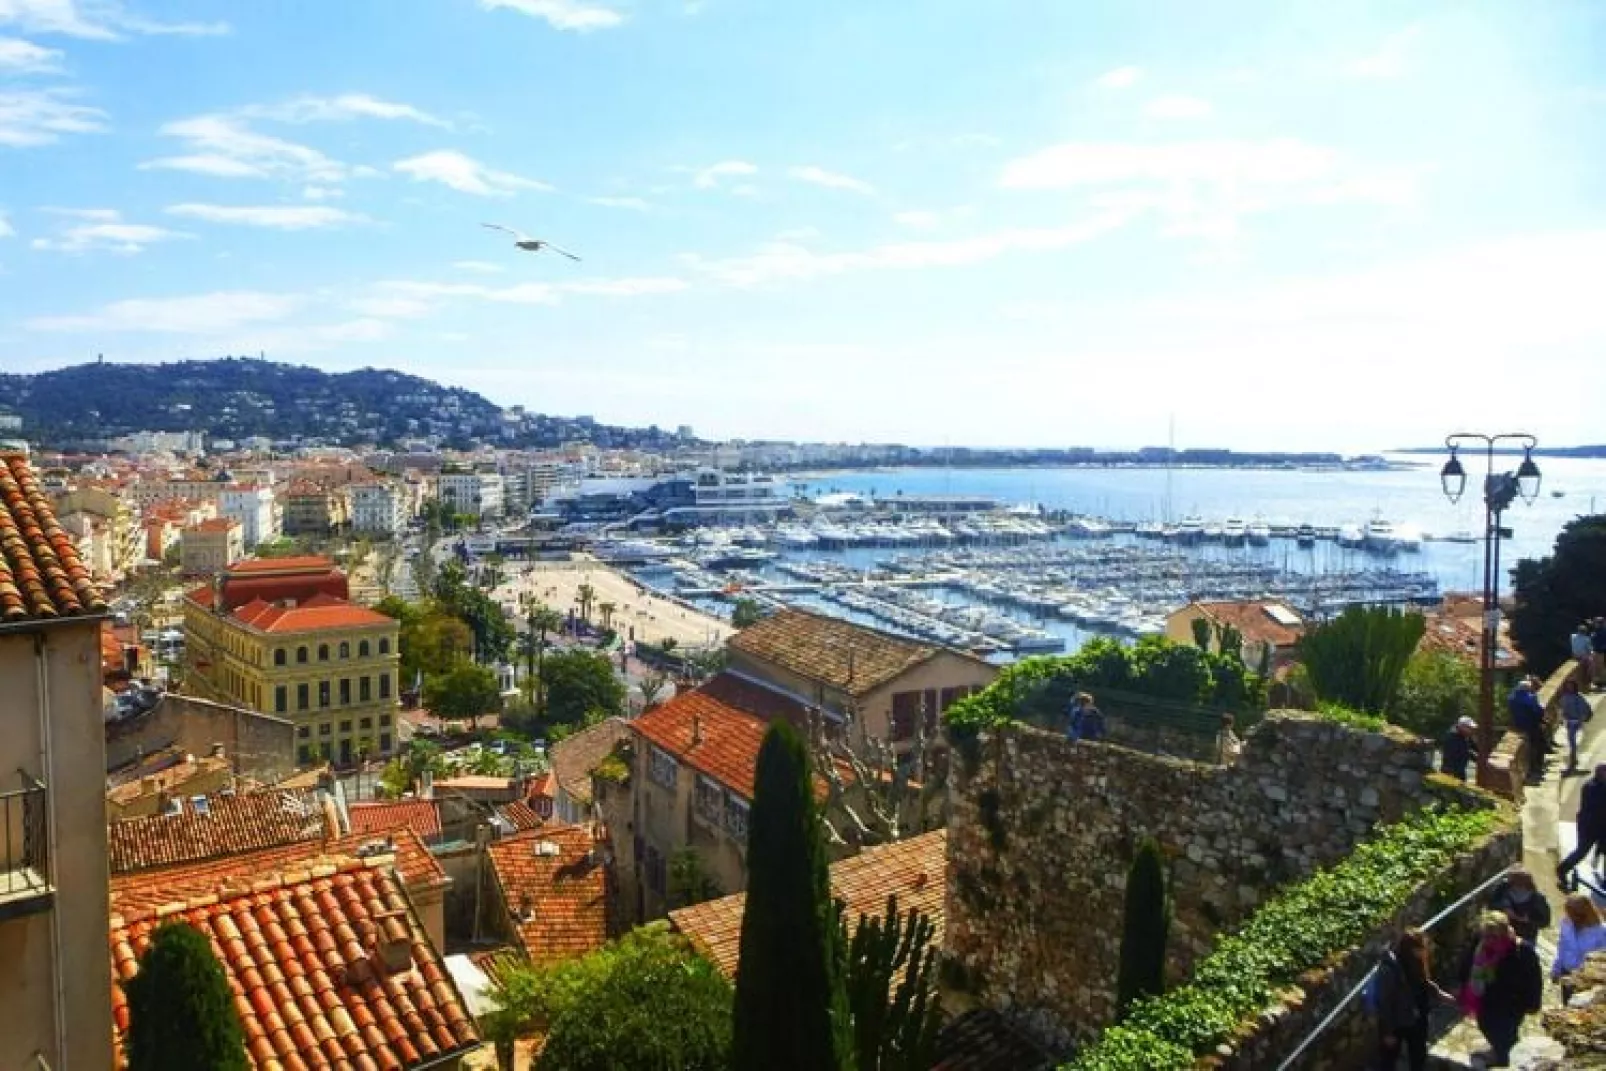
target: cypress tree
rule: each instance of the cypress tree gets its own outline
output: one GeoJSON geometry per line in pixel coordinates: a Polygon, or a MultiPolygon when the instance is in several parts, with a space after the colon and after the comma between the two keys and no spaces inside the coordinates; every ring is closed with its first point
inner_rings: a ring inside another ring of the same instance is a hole
{"type": "Polygon", "coordinates": [[[816,809],[809,753],[793,727],[778,720],[768,729],[759,752],[748,836],[748,883],[740,940],[740,958],[736,982],[732,1067],[737,1071],[841,1071],[851,1067],[852,1037],[843,976],[844,952],[837,909],[830,896],[825,846],[816,809]]]}
{"type": "Polygon", "coordinates": [[[1171,914],[1171,906],[1166,887],[1163,855],[1156,841],[1145,836],[1139,843],[1127,878],[1117,991],[1117,1013],[1122,1016],[1138,998],[1163,993],[1166,950],[1171,914]]]}
{"type": "Polygon", "coordinates": [[[170,921],[155,930],[134,977],[125,983],[130,1018],[126,1042],[128,1071],[250,1071],[242,1031],[225,974],[206,936],[188,924],[170,921]]]}

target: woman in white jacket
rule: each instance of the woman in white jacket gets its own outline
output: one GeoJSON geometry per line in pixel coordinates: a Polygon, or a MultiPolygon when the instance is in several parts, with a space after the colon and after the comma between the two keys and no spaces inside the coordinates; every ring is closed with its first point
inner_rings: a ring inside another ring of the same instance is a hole
{"type": "Polygon", "coordinates": [[[1560,925],[1557,951],[1551,972],[1552,979],[1560,981],[1564,1003],[1570,1000],[1574,987],[1562,978],[1581,968],[1589,953],[1606,950],[1606,928],[1598,911],[1589,897],[1581,894],[1574,894],[1567,897],[1564,908],[1564,916],[1560,925]]]}

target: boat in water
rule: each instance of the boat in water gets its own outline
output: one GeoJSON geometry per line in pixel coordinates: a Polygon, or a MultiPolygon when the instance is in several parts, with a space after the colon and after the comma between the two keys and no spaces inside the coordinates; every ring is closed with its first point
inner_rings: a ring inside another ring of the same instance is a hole
{"type": "Polygon", "coordinates": [[[1365,544],[1365,532],[1361,526],[1353,523],[1348,523],[1340,526],[1337,531],[1336,538],[1339,546],[1346,549],[1361,549],[1365,544]]]}
{"type": "Polygon", "coordinates": [[[1391,554],[1396,552],[1399,548],[1396,532],[1393,523],[1380,516],[1374,516],[1365,526],[1363,537],[1364,549],[1379,554],[1391,554]]]}
{"type": "Polygon", "coordinates": [[[1230,518],[1222,525],[1222,540],[1228,546],[1243,546],[1247,537],[1247,526],[1243,520],[1238,518],[1230,518]]]}
{"type": "Polygon", "coordinates": [[[1304,548],[1314,547],[1317,540],[1317,534],[1314,525],[1307,522],[1299,525],[1295,532],[1295,538],[1298,546],[1304,548]]]}
{"type": "Polygon", "coordinates": [[[1270,525],[1258,518],[1246,527],[1246,538],[1249,545],[1254,546],[1268,546],[1270,541],[1272,532],[1270,525]]]}
{"type": "Polygon", "coordinates": [[[1180,544],[1187,545],[1194,545],[1204,540],[1204,521],[1195,515],[1184,518],[1175,528],[1175,541],[1180,544]]]}

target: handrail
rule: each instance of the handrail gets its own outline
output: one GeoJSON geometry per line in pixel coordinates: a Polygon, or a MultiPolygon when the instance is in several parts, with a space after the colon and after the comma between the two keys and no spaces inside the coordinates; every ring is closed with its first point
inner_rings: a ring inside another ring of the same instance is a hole
{"type": "MultiPolygon", "coordinates": [[[[1309,1048],[1331,1025],[1356,997],[1362,993],[1382,965],[1381,960],[1371,967],[1347,994],[1305,1038],[1297,1048],[1278,1065],[1277,1071],[1288,1071],[1309,1048]]],[[[1417,928],[1425,932],[1430,930],[1500,881],[1519,868],[1514,866],[1501,870],[1431,918],[1417,928]]]]}

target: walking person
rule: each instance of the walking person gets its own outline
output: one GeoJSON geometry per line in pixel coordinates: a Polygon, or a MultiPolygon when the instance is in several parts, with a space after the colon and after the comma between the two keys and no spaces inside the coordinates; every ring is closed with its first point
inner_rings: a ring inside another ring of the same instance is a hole
{"type": "Polygon", "coordinates": [[[1587,956],[1593,952],[1606,950],[1606,928],[1590,896],[1575,893],[1568,896],[1564,904],[1564,916],[1560,925],[1556,955],[1551,971],[1551,980],[1559,982],[1564,1005],[1569,1003],[1575,988],[1566,976],[1582,967],[1587,956]]]}
{"type": "Polygon", "coordinates": [[[1583,687],[1587,689],[1594,679],[1594,671],[1593,645],[1590,622],[1585,622],[1580,624],[1570,638],[1571,655],[1578,664],[1578,673],[1583,687]]]}
{"type": "Polygon", "coordinates": [[[1577,678],[1569,678],[1564,682],[1560,704],[1561,712],[1566,729],[1569,751],[1568,772],[1577,770],[1577,744],[1584,725],[1592,718],[1593,710],[1590,704],[1580,690],[1577,678]]]}
{"type": "Polygon", "coordinates": [[[1086,703],[1082,711],[1082,720],[1081,739],[1092,742],[1103,739],[1106,734],[1106,722],[1105,717],[1095,703],[1092,695],[1085,695],[1086,703]]]}
{"type": "Polygon", "coordinates": [[[1531,873],[1524,869],[1515,869],[1492,892],[1486,906],[1488,910],[1501,912],[1506,916],[1517,936],[1530,942],[1536,940],[1539,933],[1550,926],[1552,914],[1549,902],[1538,889],[1531,873]]]}
{"type": "Polygon", "coordinates": [[[1487,1067],[1509,1067],[1511,1051],[1518,1039],[1523,1019],[1540,1009],[1543,990],[1543,972],[1538,956],[1531,943],[1517,936],[1504,915],[1498,912],[1489,912],[1481,919],[1478,938],[1465,965],[1459,1002],[1463,1010],[1474,1018],[1490,1049],[1487,1067]]]}
{"type": "Polygon", "coordinates": [[[1526,737],[1528,748],[1528,777],[1530,781],[1542,780],[1546,754],[1550,747],[1544,736],[1544,708],[1538,697],[1536,681],[1531,677],[1523,677],[1508,696],[1508,710],[1512,728],[1526,737]]]}
{"type": "Polygon", "coordinates": [[[1583,859],[1606,840],[1606,763],[1597,764],[1593,776],[1582,785],[1579,808],[1576,818],[1576,848],[1559,862],[1556,871],[1558,882],[1564,889],[1572,887],[1572,872],[1583,859]]]}
{"type": "Polygon", "coordinates": [[[1078,692],[1073,695],[1068,708],[1067,737],[1073,742],[1079,740],[1082,736],[1084,712],[1092,702],[1092,698],[1088,693],[1078,692]]]}
{"type": "Polygon", "coordinates": [[[1471,717],[1464,716],[1459,719],[1446,736],[1441,748],[1441,772],[1463,781],[1467,781],[1469,765],[1476,765],[1480,757],[1475,737],[1476,723],[1471,717]]]}
{"type": "Polygon", "coordinates": [[[1400,1055],[1405,1055],[1409,1071],[1424,1071],[1427,1062],[1429,1019],[1434,1002],[1455,1003],[1455,999],[1432,980],[1429,945],[1423,933],[1415,928],[1405,931],[1382,960],[1375,979],[1375,1005],[1379,1029],[1379,1067],[1384,1071],[1396,1071],[1400,1055]]]}
{"type": "Polygon", "coordinates": [[[1235,717],[1231,712],[1221,714],[1220,726],[1215,742],[1216,760],[1219,765],[1234,765],[1241,754],[1243,745],[1242,739],[1235,732],[1235,717]]]}

